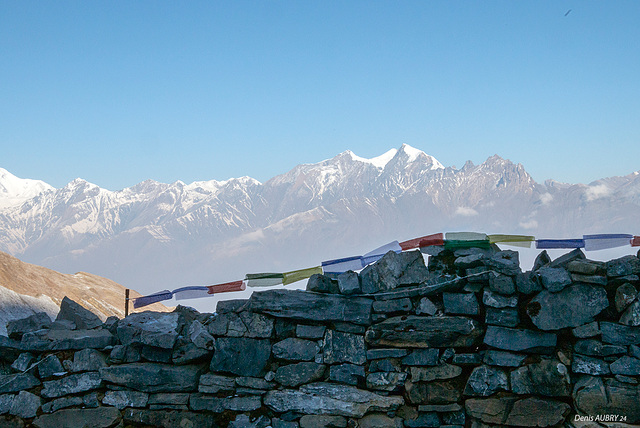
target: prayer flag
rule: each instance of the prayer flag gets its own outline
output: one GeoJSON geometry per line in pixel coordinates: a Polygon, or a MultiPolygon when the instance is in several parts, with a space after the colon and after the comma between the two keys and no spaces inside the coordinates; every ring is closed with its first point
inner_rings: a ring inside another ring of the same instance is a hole
{"type": "Polygon", "coordinates": [[[416,248],[431,246],[440,246],[444,245],[444,237],[443,233],[437,233],[405,241],[399,244],[402,250],[404,251],[416,248]]]}
{"type": "Polygon", "coordinates": [[[188,286],[173,290],[174,299],[179,300],[192,299],[206,297],[210,297],[209,291],[209,287],[205,286],[188,286]]]}
{"type": "Polygon", "coordinates": [[[585,242],[585,250],[589,251],[607,249],[630,245],[633,236],[628,234],[599,234],[597,235],[584,235],[583,238],[585,242]]]}
{"type": "Polygon", "coordinates": [[[246,285],[250,287],[267,287],[279,285],[283,285],[284,274],[280,273],[259,273],[255,274],[247,274],[245,278],[246,285]]]}
{"type": "Polygon", "coordinates": [[[640,236],[633,236],[633,239],[631,241],[631,246],[634,247],[640,246],[640,236]]]}
{"type": "Polygon", "coordinates": [[[322,261],[322,269],[325,274],[332,273],[342,273],[350,270],[352,271],[356,271],[360,270],[364,267],[363,262],[363,256],[354,256],[345,258],[326,261],[322,261]]]}
{"type": "Polygon", "coordinates": [[[460,241],[488,241],[488,237],[485,233],[469,232],[447,232],[445,235],[445,240],[460,241]]]}
{"type": "Polygon", "coordinates": [[[586,242],[582,239],[556,239],[558,240],[550,239],[545,239],[541,240],[536,240],[536,249],[567,249],[584,248],[586,242]]]}
{"type": "Polygon", "coordinates": [[[392,251],[398,253],[403,250],[397,240],[387,244],[383,246],[377,248],[367,253],[363,257],[363,265],[366,266],[378,260],[384,256],[387,252],[392,251]]]}
{"type": "Polygon", "coordinates": [[[173,293],[168,290],[164,290],[159,292],[146,296],[139,297],[134,300],[134,308],[138,308],[162,301],[169,300],[173,297],[173,293]]]}
{"type": "Polygon", "coordinates": [[[522,247],[526,248],[530,248],[532,241],[535,241],[535,236],[516,235],[492,234],[494,235],[488,235],[489,242],[493,244],[494,243],[502,243],[506,245],[522,247]]]}
{"type": "Polygon", "coordinates": [[[242,291],[246,289],[246,286],[242,280],[231,282],[226,283],[207,286],[208,290],[209,288],[208,294],[213,294],[227,292],[231,292],[242,291]]]}
{"type": "Polygon", "coordinates": [[[310,277],[315,274],[324,274],[321,266],[311,268],[303,269],[284,273],[283,285],[285,285],[309,278],[310,277]]]}
{"type": "Polygon", "coordinates": [[[444,248],[450,250],[454,250],[464,248],[479,248],[488,249],[492,247],[488,239],[486,240],[450,240],[446,239],[444,243],[444,248]]]}

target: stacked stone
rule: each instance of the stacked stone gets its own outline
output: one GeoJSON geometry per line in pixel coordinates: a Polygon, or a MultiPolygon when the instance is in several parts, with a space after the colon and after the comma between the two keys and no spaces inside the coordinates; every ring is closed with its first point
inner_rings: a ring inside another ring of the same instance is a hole
{"type": "Polygon", "coordinates": [[[250,299],[219,302],[216,314],[203,314],[180,306],[172,313],[135,313],[121,320],[112,318],[104,322],[66,298],[54,323],[44,313],[7,324],[9,337],[0,337],[3,374],[0,385],[0,426],[72,427],[165,426],[293,428],[342,427],[585,426],[590,416],[618,415],[617,426],[640,424],[640,277],[640,260],[632,255],[605,263],[587,260],[579,249],[552,261],[543,251],[531,271],[521,272],[517,252],[488,248],[456,248],[433,252],[427,267],[420,251],[390,253],[358,273],[310,277],[306,291],[277,289],[254,293],[250,299]]]}

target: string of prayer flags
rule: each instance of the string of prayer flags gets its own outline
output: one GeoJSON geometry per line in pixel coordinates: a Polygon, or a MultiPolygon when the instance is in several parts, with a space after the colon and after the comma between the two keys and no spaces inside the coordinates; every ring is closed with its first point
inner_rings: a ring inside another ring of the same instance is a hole
{"type": "Polygon", "coordinates": [[[530,248],[533,241],[535,241],[535,236],[517,235],[491,234],[493,235],[488,235],[489,242],[492,244],[496,243],[501,243],[506,245],[515,246],[526,248],[530,248]]]}
{"type": "Polygon", "coordinates": [[[599,234],[597,235],[583,235],[583,239],[585,242],[585,250],[590,251],[608,249],[629,245],[634,235],[624,234],[599,234]]]}
{"type": "Polygon", "coordinates": [[[246,285],[249,287],[268,287],[278,285],[283,285],[284,275],[281,273],[258,273],[254,274],[247,274],[245,277],[246,285]]]}
{"type": "Polygon", "coordinates": [[[444,233],[437,233],[401,242],[399,244],[403,252],[404,251],[423,247],[434,246],[444,246],[444,233]]]}
{"type": "Polygon", "coordinates": [[[586,242],[582,239],[544,239],[536,241],[536,249],[569,249],[584,248],[586,242]]]}
{"type": "Polygon", "coordinates": [[[444,245],[445,249],[453,250],[461,248],[469,248],[471,247],[489,249],[491,245],[488,237],[485,233],[469,232],[447,232],[445,235],[445,240],[444,245]]]}
{"type": "Polygon", "coordinates": [[[399,253],[403,250],[397,240],[382,246],[377,248],[367,253],[363,257],[363,265],[366,266],[370,264],[375,262],[383,257],[387,252],[392,251],[399,253]]]}
{"type": "Polygon", "coordinates": [[[336,259],[322,262],[322,269],[325,274],[338,274],[346,272],[350,270],[355,271],[361,270],[364,266],[362,256],[354,256],[340,259],[336,259]]]}
{"type": "Polygon", "coordinates": [[[134,308],[138,308],[146,306],[155,303],[167,300],[169,300],[173,297],[173,293],[168,290],[164,290],[150,295],[140,297],[133,299],[133,304],[134,308]]]}
{"type": "Polygon", "coordinates": [[[243,280],[238,281],[230,282],[225,283],[207,286],[209,295],[219,293],[230,292],[243,291],[247,288],[243,280]]]}
{"type": "Polygon", "coordinates": [[[323,270],[321,266],[316,267],[304,269],[288,272],[283,273],[283,285],[286,285],[309,278],[310,277],[315,274],[323,274],[323,270]]]}

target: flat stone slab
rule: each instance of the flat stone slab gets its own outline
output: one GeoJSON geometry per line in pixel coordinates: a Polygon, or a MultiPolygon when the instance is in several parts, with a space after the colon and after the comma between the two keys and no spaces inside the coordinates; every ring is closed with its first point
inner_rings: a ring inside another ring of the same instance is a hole
{"type": "Polygon", "coordinates": [[[592,415],[605,414],[625,416],[626,418],[625,424],[640,424],[640,407],[638,404],[640,401],[640,385],[634,385],[617,381],[614,379],[608,379],[604,380],[600,377],[584,376],[577,381],[574,390],[574,404],[579,414],[586,415],[592,415]]]}
{"type": "Polygon", "coordinates": [[[213,420],[210,415],[189,412],[166,410],[127,409],[125,409],[123,415],[126,422],[148,426],[161,427],[186,427],[209,428],[213,427],[213,420]]]}
{"type": "Polygon", "coordinates": [[[583,284],[577,284],[567,287],[557,293],[547,290],[543,290],[527,305],[526,310],[535,326],[543,330],[556,330],[568,327],[577,327],[592,321],[594,317],[608,307],[609,303],[605,289],[599,286],[583,284]]]}
{"type": "Polygon", "coordinates": [[[360,418],[370,411],[379,411],[383,412],[392,411],[404,404],[403,398],[399,396],[384,396],[350,386],[325,383],[315,383],[302,386],[299,390],[281,390],[268,392],[264,398],[264,404],[277,412],[286,412],[290,411],[305,414],[312,414],[317,415],[326,414],[350,417],[360,418]]]}
{"type": "Polygon", "coordinates": [[[103,349],[116,344],[116,338],[107,330],[102,329],[86,330],[48,330],[46,329],[24,334],[21,343],[21,349],[28,351],[43,351],[78,350],[90,348],[93,349],[103,349]]]}
{"type": "Polygon", "coordinates": [[[557,342],[557,336],[554,334],[525,329],[517,329],[495,326],[488,326],[484,339],[484,343],[492,347],[508,351],[516,351],[539,352],[545,353],[554,348],[557,342]]]}
{"type": "Polygon", "coordinates": [[[85,372],[87,373],[73,374],[60,379],[49,381],[45,381],[41,393],[42,397],[49,398],[55,398],[77,393],[84,392],[99,388],[102,384],[102,380],[98,372],[85,372]]]}
{"type": "Polygon", "coordinates": [[[118,337],[122,345],[141,344],[167,349],[172,349],[178,336],[180,328],[180,313],[169,313],[149,312],[145,312],[132,314],[119,321],[117,329],[118,337]]]}
{"type": "Polygon", "coordinates": [[[75,428],[79,427],[92,428],[105,428],[112,427],[122,419],[119,410],[113,407],[97,407],[99,408],[77,409],[64,409],[51,414],[42,415],[34,420],[33,425],[39,428],[75,428]]]}
{"type": "Polygon", "coordinates": [[[366,331],[365,338],[370,345],[381,346],[420,348],[469,347],[479,342],[481,336],[484,331],[480,323],[470,318],[454,316],[433,317],[411,316],[404,317],[394,317],[372,326],[366,331]]]}
{"type": "Polygon", "coordinates": [[[269,290],[261,292],[253,292],[250,301],[250,306],[253,311],[279,317],[307,321],[329,322],[334,321],[355,323],[361,325],[366,325],[370,323],[372,308],[372,300],[367,298],[347,297],[332,294],[307,292],[299,290],[269,290]]]}
{"type": "Polygon", "coordinates": [[[185,392],[196,391],[198,387],[198,381],[200,376],[201,368],[196,366],[176,366],[152,363],[132,363],[107,367],[100,369],[100,376],[105,381],[128,387],[139,391],[152,393],[159,392],[185,392]]]}
{"type": "Polygon", "coordinates": [[[564,421],[568,415],[571,409],[569,405],[563,402],[533,397],[520,400],[515,400],[512,396],[499,399],[495,398],[479,399],[469,399],[465,401],[465,408],[468,415],[487,424],[532,427],[542,427],[555,426],[564,421]]]}

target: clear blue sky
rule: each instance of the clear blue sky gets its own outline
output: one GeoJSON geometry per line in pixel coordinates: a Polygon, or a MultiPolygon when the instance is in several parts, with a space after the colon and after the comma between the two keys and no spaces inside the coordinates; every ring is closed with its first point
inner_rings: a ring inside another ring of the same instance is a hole
{"type": "Polygon", "coordinates": [[[21,177],[41,179],[59,188],[77,176],[114,191],[150,178],[165,182],[219,179],[248,175],[263,181],[300,163],[318,162],[349,148],[362,157],[372,157],[405,143],[423,150],[447,165],[462,166],[468,158],[478,164],[494,153],[523,164],[538,182],[551,177],[566,182],[588,182],[605,176],[624,175],[640,168],[640,2],[634,1],[196,1],[0,1],[0,166],[21,177]]]}

